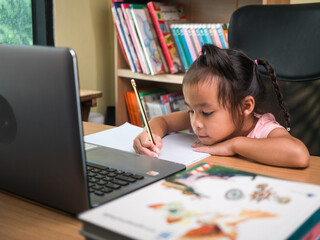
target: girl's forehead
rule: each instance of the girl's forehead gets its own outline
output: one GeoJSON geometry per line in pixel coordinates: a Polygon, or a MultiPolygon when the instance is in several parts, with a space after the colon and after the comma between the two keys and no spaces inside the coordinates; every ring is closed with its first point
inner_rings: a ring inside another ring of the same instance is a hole
{"type": "Polygon", "coordinates": [[[196,84],[188,85],[183,86],[183,91],[185,100],[188,105],[197,106],[205,106],[214,105],[218,104],[217,91],[217,85],[215,84],[209,83],[211,84],[205,83],[200,83],[196,84]]]}
{"type": "Polygon", "coordinates": [[[209,91],[216,92],[217,88],[217,81],[203,81],[198,83],[192,84],[184,84],[183,87],[183,92],[187,92],[200,93],[209,91]]]}

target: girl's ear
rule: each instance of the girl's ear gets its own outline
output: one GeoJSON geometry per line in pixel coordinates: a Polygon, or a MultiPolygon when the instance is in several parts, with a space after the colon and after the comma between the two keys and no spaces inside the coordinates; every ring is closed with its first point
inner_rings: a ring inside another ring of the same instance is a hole
{"type": "Polygon", "coordinates": [[[253,111],[255,107],[255,100],[252,96],[248,95],[250,96],[246,96],[241,102],[241,108],[243,116],[246,116],[250,115],[253,111]]]}

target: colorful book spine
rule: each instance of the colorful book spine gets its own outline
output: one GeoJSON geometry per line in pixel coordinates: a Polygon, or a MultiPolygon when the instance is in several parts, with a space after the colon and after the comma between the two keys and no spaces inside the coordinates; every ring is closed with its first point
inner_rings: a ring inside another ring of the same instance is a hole
{"type": "Polygon", "coordinates": [[[226,24],[222,24],[222,27],[224,36],[226,43],[227,49],[229,47],[228,38],[228,24],[224,23],[226,24]]]}
{"type": "Polygon", "coordinates": [[[194,43],[196,47],[197,55],[199,56],[201,52],[201,46],[197,35],[195,29],[195,27],[192,23],[189,28],[190,29],[193,40],[194,43]]]}
{"type": "Polygon", "coordinates": [[[139,96],[140,98],[146,114],[147,120],[149,121],[153,118],[164,114],[160,98],[160,96],[166,94],[166,91],[163,89],[148,89],[140,91],[139,96]]]}
{"type": "Polygon", "coordinates": [[[216,46],[217,45],[215,41],[213,33],[212,24],[207,24],[206,26],[208,30],[209,36],[211,40],[212,44],[216,46]]]}
{"type": "Polygon", "coordinates": [[[125,54],[129,63],[130,69],[133,71],[131,72],[136,72],[135,66],[134,66],[131,55],[128,48],[128,45],[127,45],[123,30],[121,26],[120,20],[115,6],[113,4],[111,9],[115,23],[116,29],[117,27],[117,32],[119,33],[120,39],[118,37],[119,42],[121,42],[120,45],[122,45],[124,49],[125,54]]]}
{"type": "Polygon", "coordinates": [[[187,45],[187,47],[191,56],[191,62],[194,62],[196,60],[197,56],[195,48],[193,42],[192,38],[191,38],[189,33],[188,30],[188,25],[182,25],[182,29],[187,45]]]}
{"type": "Polygon", "coordinates": [[[225,49],[227,48],[227,46],[225,38],[223,33],[222,24],[216,24],[217,31],[220,39],[221,40],[222,48],[225,49]]]}
{"type": "Polygon", "coordinates": [[[187,110],[187,107],[185,103],[183,93],[181,92],[172,92],[174,93],[169,93],[161,96],[161,100],[165,114],[178,111],[187,110]]]}
{"type": "Polygon", "coordinates": [[[133,63],[135,66],[136,72],[142,72],[140,63],[137,56],[130,34],[127,24],[124,18],[122,9],[120,4],[114,4],[116,7],[120,21],[124,34],[128,47],[128,49],[132,58],[133,63]]]}
{"type": "Polygon", "coordinates": [[[137,31],[140,42],[146,58],[150,71],[152,75],[163,73],[165,72],[164,69],[163,63],[161,59],[160,54],[156,47],[155,46],[155,41],[153,37],[152,33],[150,29],[150,26],[145,13],[144,8],[146,8],[146,5],[134,4],[130,4],[131,12],[137,31]]]}
{"type": "Polygon", "coordinates": [[[167,62],[169,68],[171,73],[175,73],[183,71],[182,63],[176,48],[175,44],[167,24],[168,21],[177,20],[184,20],[186,19],[182,8],[180,4],[172,4],[156,2],[149,2],[147,5],[156,31],[167,62]]]}
{"type": "Polygon", "coordinates": [[[183,93],[181,92],[176,92],[168,95],[169,99],[170,107],[171,107],[171,111],[174,112],[180,111],[187,110],[187,107],[185,103],[183,93]]]}
{"type": "Polygon", "coordinates": [[[216,46],[222,49],[223,48],[221,42],[219,35],[216,28],[216,24],[211,24],[212,32],[213,32],[213,36],[215,40],[216,44],[216,46]]]}
{"type": "Polygon", "coordinates": [[[194,27],[196,34],[198,38],[198,40],[200,44],[201,48],[202,48],[202,47],[205,43],[200,32],[200,29],[198,24],[195,24],[194,27]]]}
{"type": "Polygon", "coordinates": [[[112,13],[112,17],[115,29],[115,30],[117,37],[118,41],[123,57],[130,68],[130,65],[128,57],[122,42],[121,39],[120,30],[116,20],[116,18],[113,12],[112,8],[111,7],[112,13]]]}
{"type": "Polygon", "coordinates": [[[123,10],[123,15],[125,19],[128,29],[129,30],[133,45],[135,49],[138,59],[140,63],[141,69],[144,74],[150,74],[143,52],[142,48],[140,44],[132,18],[129,4],[121,4],[122,12],[123,10]]]}
{"type": "Polygon", "coordinates": [[[213,44],[209,35],[209,34],[206,24],[202,24],[201,27],[203,30],[203,35],[205,43],[209,44],[213,44]]]}
{"type": "Polygon", "coordinates": [[[172,24],[170,25],[171,31],[173,36],[181,58],[184,68],[185,71],[187,71],[189,67],[187,61],[186,57],[183,50],[181,41],[179,36],[180,32],[180,31],[176,24],[172,24]]]}
{"type": "Polygon", "coordinates": [[[163,107],[163,111],[165,115],[166,114],[173,112],[171,110],[169,99],[168,94],[160,96],[161,103],[163,107]]]}
{"type": "Polygon", "coordinates": [[[163,64],[164,71],[165,73],[169,73],[169,69],[162,49],[159,42],[158,37],[153,24],[148,8],[144,8],[147,19],[149,23],[150,29],[153,36],[153,38],[155,42],[155,46],[157,49],[160,55],[161,60],[163,64]]]}
{"type": "Polygon", "coordinates": [[[186,24],[186,26],[187,34],[189,35],[194,51],[197,59],[198,55],[199,57],[199,52],[197,48],[196,43],[194,40],[191,30],[191,26],[190,24],[186,24]]]}
{"type": "Polygon", "coordinates": [[[191,54],[189,50],[186,38],[184,34],[184,32],[181,24],[178,24],[178,28],[179,34],[178,36],[180,37],[182,45],[182,48],[186,57],[187,62],[188,66],[188,68],[189,68],[193,61],[192,58],[191,54]]]}
{"type": "Polygon", "coordinates": [[[136,98],[134,91],[129,91],[125,93],[125,99],[128,113],[131,125],[132,124],[141,127],[143,127],[140,114],[139,108],[137,103],[136,98]]]}

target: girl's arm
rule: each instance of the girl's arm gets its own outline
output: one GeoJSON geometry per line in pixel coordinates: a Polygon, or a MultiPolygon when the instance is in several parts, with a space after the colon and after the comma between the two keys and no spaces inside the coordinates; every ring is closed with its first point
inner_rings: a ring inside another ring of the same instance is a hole
{"type": "Polygon", "coordinates": [[[299,140],[290,135],[285,129],[277,128],[270,132],[267,138],[261,139],[256,139],[244,137],[236,137],[211,146],[206,146],[199,144],[194,145],[196,151],[206,152],[215,155],[229,155],[229,156],[237,154],[260,163],[277,166],[286,167],[292,167],[303,168],[308,167],[310,155],[305,145],[299,140]]]}
{"type": "Polygon", "coordinates": [[[161,138],[165,136],[166,134],[191,128],[189,115],[188,115],[187,111],[179,111],[181,112],[176,112],[160,116],[152,119],[149,123],[150,128],[155,142],[155,145],[152,144],[149,138],[149,135],[145,131],[138,135],[134,140],[133,147],[137,153],[155,157],[160,151],[162,147],[162,142],[161,138]]]}

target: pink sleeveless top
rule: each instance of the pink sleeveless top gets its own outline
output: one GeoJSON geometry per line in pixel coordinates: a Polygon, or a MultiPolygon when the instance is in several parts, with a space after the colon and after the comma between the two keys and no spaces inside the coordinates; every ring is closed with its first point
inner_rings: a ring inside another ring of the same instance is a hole
{"type": "Polygon", "coordinates": [[[267,113],[262,115],[254,113],[254,116],[258,118],[258,120],[254,129],[249,133],[247,137],[252,138],[267,138],[268,135],[273,129],[278,128],[285,128],[279,124],[275,119],[275,118],[272,113],[267,113]]]}

